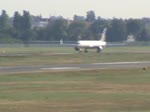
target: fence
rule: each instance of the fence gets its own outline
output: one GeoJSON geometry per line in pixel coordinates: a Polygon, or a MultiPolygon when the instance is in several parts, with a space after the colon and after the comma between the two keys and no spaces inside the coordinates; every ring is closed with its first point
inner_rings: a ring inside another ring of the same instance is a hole
{"type": "MultiPolygon", "coordinates": [[[[78,43],[75,41],[62,41],[64,42],[56,41],[30,41],[32,42],[22,43],[0,43],[0,47],[71,47],[76,45],[78,43]]],[[[112,47],[125,46],[150,46],[150,42],[108,42],[107,45],[108,47],[112,47]]]]}

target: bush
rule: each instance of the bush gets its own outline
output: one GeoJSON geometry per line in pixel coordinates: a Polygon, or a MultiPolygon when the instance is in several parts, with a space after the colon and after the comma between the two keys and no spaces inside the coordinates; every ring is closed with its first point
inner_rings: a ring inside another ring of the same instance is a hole
{"type": "Polygon", "coordinates": [[[13,38],[8,34],[0,34],[0,43],[22,43],[21,40],[20,40],[13,38]]]}

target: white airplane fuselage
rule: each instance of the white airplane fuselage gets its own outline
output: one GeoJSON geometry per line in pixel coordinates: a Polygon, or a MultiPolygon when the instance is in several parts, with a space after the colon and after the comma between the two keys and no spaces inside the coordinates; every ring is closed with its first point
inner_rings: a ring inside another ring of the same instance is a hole
{"type": "Polygon", "coordinates": [[[81,40],[77,42],[77,46],[75,46],[75,50],[77,51],[81,51],[79,52],[83,51],[84,48],[84,52],[88,52],[87,49],[93,49],[93,48],[97,49],[97,52],[101,52],[106,45],[106,40],[105,42],[106,35],[105,37],[106,29],[106,28],[103,30],[102,37],[100,40],[81,40]]]}
{"type": "Polygon", "coordinates": [[[79,41],[78,42],[78,43],[76,47],[74,48],[78,51],[84,51],[82,50],[83,48],[85,52],[88,52],[87,49],[97,49],[97,52],[101,52],[104,47],[105,47],[106,43],[105,41],[100,41],[102,40],[98,41],[92,41],[94,40],[90,41],[86,40],[81,41],[83,40],[79,41]]]}
{"type": "Polygon", "coordinates": [[[78,46],[81,47],[90,47],[88,48],[93,47],[99,47],[107,45],[106,44],[106,42],[102,41],[78,41],[78,46]]]}

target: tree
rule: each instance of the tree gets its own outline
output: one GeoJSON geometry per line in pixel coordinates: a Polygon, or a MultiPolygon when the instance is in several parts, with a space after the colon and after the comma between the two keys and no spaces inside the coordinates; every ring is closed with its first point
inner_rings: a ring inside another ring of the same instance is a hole
{"type": "Polygon", "coordinates": [[[85,35],[88,28],[88,26],[87,22],[83,21],[73,21],[70,25],[68,30],[70,39],[68,40],[76,40],[83,39],[87,39],[87,37],[85,35]]]}
{"type": "Polygon", "coordinates": [[[139,35],[138,34],[142,31],[144,25],[143,24],[141,20],[139,19],[131,19],[127,20],[127,28],[128,34],[131,34],[135,36],[135,37],[139,35]]]}
{"type": "Polygon", "coordinates": [[[22,30],[23,28],[22,35],[22,40],[25,42],[29,41],[31,38],[31,19],[30,15],[28,11],[23,11],[22,24],[21,22],[22,26],[22,30]]]}
{"type": "Polygon", "coordinates": [[[104,28],[107,27],[108,29],[109,25],[109,21],[106,20],[101,18],[97,18],[99,19],[95,20],[95,22],[93,22],[90,26],[90,31],[93,33],[91,34],[95,37],[92,39],[100,39],[100,35],[104,28]]]}
{"type": "Polygon", "coordinates": [[[68,24],[67,20],[62,18],[56,18],[55,20],[51,21],[51,23],[49,23],[48,27],[47,25],[47,40],[57,40],[64,39],[65,40],[68,34],[67,35],[68,24]]]}
{"type": "Polygon", "coordinates": [[[91,10],[92,11],[88,11],[87,13],[86,20],[88,22],[94,22],[96,19],[95,12],[91,10]]]}
{"type": "Polygon", "coordinates": [[[149,41],[150,39],[150,34],[149,34],[147,29],[145,27],[141,32],[137,38],[138,41],[149,41]]]}
{"type": "Polygon", "coordinates": [[[107,41],[113,42],[122,41],[123,41],[127,39],[127,32],[125,20],[124,22],[122,19],[118,19],[114,18],[112,21],[111,26],[112,27],[108,29],[107,34],[107,39],[106,37],[107,41]]]}
{"type": "Polygon", "coordinates": [[[23,18],[22,22],[23,28],[25,30],[30,30],[31,28],[31,17],[29,12],[27,11],[23,11],[23,15],[22,20],[23,18]]]}
{"type": "Polygon", "coordinates": [[[0,30],[4,30],[8,29],[9,25],[9,19],[8,21],[9,18],[5,10],[2,10],[2,13],[0,17],[0,30]]]}
{"type": "Polygon", "coordinates": [[[22,16],[18,13],[20,12],[15,12],[14,14],[13,25],[16,30],[23,29],[21,28],[22,26],[21,22],[22,20],[22,16]]]}
{"type": "Polygon", "coordinates": [[[85,20],[84,16],[82,16],[74,15],[73,19],[74,21],[78,21],[83,20],[84,21],[85,20]]]}
{"type": "Polygon", "coordinates": [[[21,34],[23,29],[22,28],[22,16],[17,12],[15,12],[14,15],[13,23],[14,31],[14,37],[18,39],[21,39],[21,34]]]}
{"type": "Polygon", "coordinates": [[[15,32],[14,36],[16,36],[16,38],[17,38],[24,41],[25,42],[29,41],[31,38],[31,20],[29,12],[25,11],[23,11],[23,15],[22,16],[17,12],[14,13],[13,27],[15,28],[15,32]]]}
{"type": "Polygon", "coordinates": [[[13,39],[11,39],[12,37],[12,29],[10,24],[9,17],[4,9],[3,11],[2,9],[2,14],[0,16],[0,42],[7,42],[13,39]]]}

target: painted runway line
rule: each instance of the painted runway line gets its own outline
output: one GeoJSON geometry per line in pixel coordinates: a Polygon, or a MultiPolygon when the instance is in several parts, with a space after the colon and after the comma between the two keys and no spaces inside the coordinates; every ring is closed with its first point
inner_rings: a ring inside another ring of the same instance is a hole
{"type": "Polygon", "coordinates": [[[53,67],[51,68],[40,68],[43,70],[63,70],[76,69],[80,69],[80,67],[53,67]]]}
{"type": "Polygon", "coordinates": [[[146,63],[150,63],[150,61],[143,61],[139,62],[113,62],[109,63],[111,62],[105,63],[92,63],[93,65],[97,65],[101,64],[106,65],[114,65],[127,64],[139,64],[146,63]]]}

